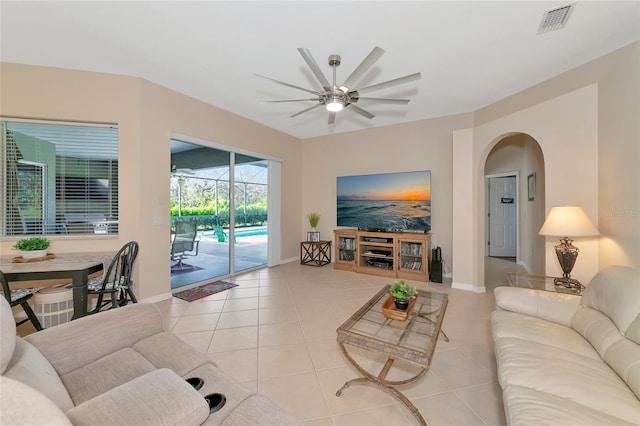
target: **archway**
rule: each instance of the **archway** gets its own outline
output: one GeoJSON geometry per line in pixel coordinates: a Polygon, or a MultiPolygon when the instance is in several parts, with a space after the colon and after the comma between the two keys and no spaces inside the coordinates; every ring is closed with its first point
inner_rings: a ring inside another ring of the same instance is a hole
{"type": "MultiPolygon", "coordinates": [[[[537,234],[545,219],[545,165],[543,152],[538,142],[526,133],[512,133],[497,138],[487,148],[488,153],[484,159],[483,169],[486,183],[489,183],[487,177],[501,177],[496,181],[504,181],[509,176],[514,176],[516,183],[515,193],[497,197],[490,197],[491,188],[485,185],[484,205],[478,211],[484,215],[485,229],[484,233],[485,249],[485,256],[491,256],[495,252],[500,258],[501,250],[489,250],[492,237],[495,246],[498,242],[496,236],[503,237],[500,232],[492,232],[491,223],[497,223],[495,227],[502,226],[499,221],[490,221],[490,210],[512,212],[515,216],[515,228],[505,227],[510,232],[515,232],[515,235],[509,235],[517,244],[513,256],[518,265],[529,273],[544,276],[545,268],[545,239],[537,234]],[[493,203],[506,203],[496,207],[493,203]]],[[[485,271],[485,287],[494,287],[504,282],[495,282],[495,275],[491,275],[485,271]]]]}

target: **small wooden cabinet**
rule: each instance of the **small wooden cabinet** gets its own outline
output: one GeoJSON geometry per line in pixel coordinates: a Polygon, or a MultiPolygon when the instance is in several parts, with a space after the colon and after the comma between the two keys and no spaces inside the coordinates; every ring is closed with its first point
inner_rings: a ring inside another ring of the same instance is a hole
{"type": "Polygon", "coordinates": [[[352,229],[334,230],[336,248],[334,268],[387,277],[411,279],[423,281],[429,281],[430,243],[430,234],[420,234],[393,232],[369,232],[352,229]]]}
{"type": "Polygon", "coordinates": [[[357,259],[357,241],[356,232],[353,230],[343,230],[345,231],[335,232],[335,256],[334,260],[336,269],[355,271],[357,259]]]}

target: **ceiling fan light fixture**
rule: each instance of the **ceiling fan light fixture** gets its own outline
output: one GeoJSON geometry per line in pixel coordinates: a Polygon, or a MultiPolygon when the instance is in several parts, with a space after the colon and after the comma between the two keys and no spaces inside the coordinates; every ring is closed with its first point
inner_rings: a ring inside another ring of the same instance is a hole
{"type": "Polygon", "coordinates": [[[326,104],[326,109],[331,112],[337,112],[341,111],[344,107],[344,103],[342,99],[338,96],[333,95],[330,99],[326,104]]]}
{"type": "Polygon", "coordinates": [[[374,102],[401,105],[409,104],[409,99],[364,98],[359,95],[387,88],[417,80],[422,77],[419,72],[361,88],[357,88],[358,83],[363,76],[369,71],[384,52],[381,48],[375,47],[369,54],[342,84],[336,84],[336,70],[340,63],[341,59],[339,55],[329,55],[328,64],[332,68],[333,76],[332,83],[328,80],[307,48],[298,48],[298,51],[322,87],[321,91],[312,90],[308,89],[256,74],[257,77],[285,86],[310,93],[315,96],[308,99],[293,99],[266,101],[264,102],[289,102],[312,101],[314,105],[289,116],[295,117],[312,110],[324,106],[329,113],[328,125],[335,124],[336,113],[348,108],[351,112],[370,119],[376,116],[354,104],[364,99],[374,102]]]}

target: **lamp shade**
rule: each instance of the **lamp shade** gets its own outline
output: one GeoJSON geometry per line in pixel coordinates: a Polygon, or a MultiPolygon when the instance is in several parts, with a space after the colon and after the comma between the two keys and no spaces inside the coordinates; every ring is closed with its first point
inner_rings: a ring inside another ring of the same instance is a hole
{"type": "Polygon", "coordinates": [[[539,232],[540,235],[548,236],[569,237],[586,237],[600,235],[597,229],[580,206],[554,206],[550,211],[542,227],[539,232]]]}

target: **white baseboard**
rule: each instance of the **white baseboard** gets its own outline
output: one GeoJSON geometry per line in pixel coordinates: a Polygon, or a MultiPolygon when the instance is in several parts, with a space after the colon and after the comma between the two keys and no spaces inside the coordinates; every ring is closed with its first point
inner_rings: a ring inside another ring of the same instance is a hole
{"type": "Polygon", "coordinates": [[[475,293],[485,293],[487,289],[483,286],[478,286],[470,284],[454,282],[452,282],[452,287],[453,289],[457,289],[474,292],[475,293]]]}
{"type": "Polygon", "coordinates": [[[169,299],[173,296],[171,292],[166,292],[168,293],[163,293],[158,295],[143,299],[144,300],[139,300],[139,302],[150,303],[155,303],[159,302],[163,300],[169,299]]]}
{"type": "Polygon", "coordinates": [[[282,259],[280,264],[290,263],[295,261],[299,262],[300,261],[300,257],[299,256],[295,256],[287,259],[282,259]]]}

